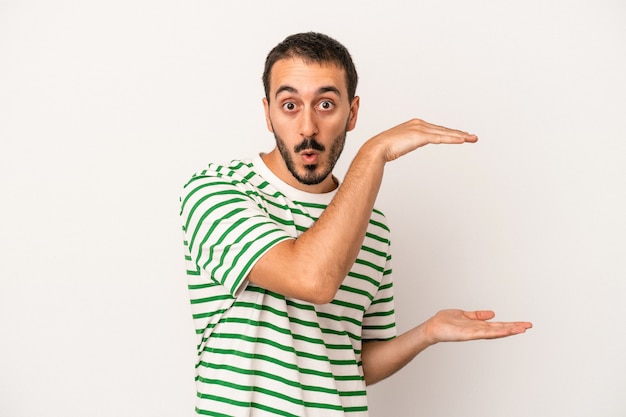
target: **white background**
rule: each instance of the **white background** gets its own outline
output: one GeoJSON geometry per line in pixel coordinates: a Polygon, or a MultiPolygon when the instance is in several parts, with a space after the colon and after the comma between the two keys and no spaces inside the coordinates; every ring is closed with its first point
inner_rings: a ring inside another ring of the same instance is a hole
{"type": "Polygon", "coordinates": [[[476,145],[428,147],[389,165],[378,202],[392,226],[398,323],[404,331],[442,308],[493,308],[502,320],[533,320],[535,329],[515,338],[433,346],[391,379],[370,388],[371,416],[589,417],[626,415],[626,334],[624,298],[626,291],[626,3],[620,0],[570,1],[319,1],[315,2],[269,1],[0,1],[0,416],[192,416],[194,399],[193,372],[195,342],[185,281],[178,207],[179,190],[190,175],[210,161],[225,161],[272,149],[273,138],[264,127],[260,76],[266,52],[290,33],[312,30],[325,32],[343,42],[352,53],[360,73],[361,112],[337,173],[341,176],[358,147],[373,134],[413,117],[473,132],[481,137],[476,145]]]}

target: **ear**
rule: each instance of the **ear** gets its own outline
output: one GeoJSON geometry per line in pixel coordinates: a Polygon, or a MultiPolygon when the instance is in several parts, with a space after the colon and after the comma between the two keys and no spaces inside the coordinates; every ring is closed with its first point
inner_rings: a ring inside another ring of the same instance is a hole
{"type": "Polygon", "coordinates": [[[264,108],[265,114],[266,124],[269,131],[273,133],[273,129],[270,117],[270,112],[268,99],[264,97],[262,100],[264,108]]]}
{"type": "Polygon", "coordinates": [[[352,101],[350,108],[350,113],[347,125],[347,131],[350,131],[354,129],[356,125],[358,114],[359,107],[360,103],[360,99],[359,96],[355,96],[353,100],[352,101]]]}

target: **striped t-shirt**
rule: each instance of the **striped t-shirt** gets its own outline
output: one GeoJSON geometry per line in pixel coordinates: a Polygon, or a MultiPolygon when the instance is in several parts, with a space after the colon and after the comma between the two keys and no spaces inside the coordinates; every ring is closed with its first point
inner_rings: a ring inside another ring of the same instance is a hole
{"type": "Polygon", "coordinates": [[[195,329],[198,336],[198,359],[196,367],[197,414],[213,416],[343,416],[362,417],[367,415],[366,389],[361,364],[361,341],[390,339],[396,336],[389,245],[389,231],[382,213],[374,210],[357,260],[331,303],[318,305],[280,295],[249,283],[246,277],[255,262],[274,245],[284,240],[297,238],[317,220],[336,193],[312,194],[295,189],[276,177],[265,165],[259,156],[250,161],[233,161],[227,165],[210,164],[206,169],[194,175],[184,187],[181,205],[188,283],[195,329]]]}

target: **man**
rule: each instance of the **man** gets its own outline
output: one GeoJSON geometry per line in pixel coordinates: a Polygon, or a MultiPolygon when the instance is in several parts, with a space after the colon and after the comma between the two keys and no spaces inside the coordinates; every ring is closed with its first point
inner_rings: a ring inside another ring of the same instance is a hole
{"type": "Polygon", "coordinates": [[[389,245],[389,231],[382,213],[373,208],[386,163],[429,143],[462,144],[476,142],[477,136],[413,119],[369,139],[357,153],[341,185],[331,172],[344,146],[346,133],[355,127],[360,100],[356,93],[357,74],[348,51],[339,42],[319,33],[303,33],[290,36],[268,53],[263,79],[265,90],[264,106],[267,126],[276,138],[276,148],[249,161],[233,161],[227,165],[210,164],[207,169],[193,176],[184,189],[181,208],[193,317],[199,339],[197,371],[197,414],[216,416],[367,416],[366,384],[372,384],[396,372],[427,347],[440,342],[502,337],[525,332],[532,324],[525,322],[499,323],[485,321],[495,317],[491,311],[444,310],[403,335],[396,336],[389,245]]]}

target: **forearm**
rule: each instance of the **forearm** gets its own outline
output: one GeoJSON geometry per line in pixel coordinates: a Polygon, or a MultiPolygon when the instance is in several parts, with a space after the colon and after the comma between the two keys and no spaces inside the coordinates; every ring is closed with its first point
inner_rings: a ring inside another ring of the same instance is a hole
{"type": "Polygon", "coordinates": [[[425,324],[422,324],[393,339],[386,341],[371,341],[363,343],[361,356],[366,385],[371,385],[384,379],[390,376],[405,366],[420,353],[434,343],[426,334],[425,329],[425,324]]]}
{"type": "Polygon", "coordinates": [[[248,277],[252,282],[285,295],[318,303],[325,303],[331,300],[355,261],[363,241],[382,179],[385,161],[382,153],[375,144],[368,142],[357,153],[347,173],[343,182],[332,201],[312,227],[295,240],[280,243],[257,263],[248,277]],[[263,278],[273,274],[269,280],[263,278]]]}
{"type": "Polygon", "coordinates": [[[319,280],[320,288],[332,288],[334,294],[356,260],[364,238],[375,202],[382,180],[385,162],[372,146],[365,144],[358,153],[354,159],[337,194],[316,223],[296,241],[295,247],[296,253],[303,257],[311,257],[312,262],[317,261],[318,269],[315,273],[319,280]]]}

